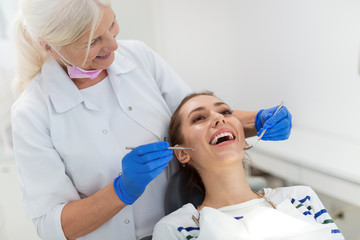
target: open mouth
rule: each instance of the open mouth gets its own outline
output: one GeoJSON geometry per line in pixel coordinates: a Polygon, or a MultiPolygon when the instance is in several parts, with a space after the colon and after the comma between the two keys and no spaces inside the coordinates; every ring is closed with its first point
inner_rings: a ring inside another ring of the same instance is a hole
{"type": "Polygon", "coordinates": [[[229,132],[223,132],[212,137],[209,143],[211,145],[219,145],[219,144],[233,140],[236,138],[234,134],[228,131],[229,132]]]}

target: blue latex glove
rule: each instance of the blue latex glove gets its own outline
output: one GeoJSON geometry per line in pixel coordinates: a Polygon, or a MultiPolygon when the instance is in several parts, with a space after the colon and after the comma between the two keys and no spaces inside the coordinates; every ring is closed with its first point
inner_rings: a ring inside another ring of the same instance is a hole
{"type": "Polygon", "coordinates": [[[274,141],[281,140],[285,140],[289,138],[292,126],[292,117],[290,113],[286,107],[282,106],[280,110],[274,115],[275,112],[278,106],[271,108],[267,109],[263,109],[258,112],[255,119],[255,127],[258,132],[257,135],[258,137],[264,129],[267,129],[265,133],[262,138],[262,140],[270,140],[274,141]]]}
{"type": "Polygon", "coordinates": [[[169,143],[165,141],[163,142],[158,142],[140,146],[136,148],[126,155],[122,160],[122,174],[114,180],[113,186],[120,200],[126,204],[133,204],[141,195],[145,190],[146,186],[168,166],[168,162],[173,158],[173,150],[168,150],[169,143]]]}

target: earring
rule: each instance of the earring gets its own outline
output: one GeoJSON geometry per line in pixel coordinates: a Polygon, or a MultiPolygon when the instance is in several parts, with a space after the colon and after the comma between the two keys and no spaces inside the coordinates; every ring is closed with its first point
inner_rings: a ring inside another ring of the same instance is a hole
{"type": "Polygon", "coordinates": [[[185,165],[185,164],[183,164],[182,166],[184,169],[185,165]]]}

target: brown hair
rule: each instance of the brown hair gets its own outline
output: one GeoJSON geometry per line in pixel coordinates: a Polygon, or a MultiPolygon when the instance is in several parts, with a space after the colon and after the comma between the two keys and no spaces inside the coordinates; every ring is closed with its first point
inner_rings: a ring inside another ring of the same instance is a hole
{"type": "MultiPolygon", "coordinates": [[[[182,122],[179,113],[183,105],[191,99],[195,97],[204,95],[209,96],[216,96],[210,91],[205,91],[201,92],[196,92],[189,95],[184,98],[175,111],[172,116],[170,121],[169,128],[169,133],[171,145],[174,146],[177,144],[183,144],[184,138],[181,131],[182,122]]],[[[179,161],[179,169],[188,180],[187,185],[190,191],[197,189],[205,193],[205,188],[201,178],[199,174],[196,169],[189,164],[182,165],[179,161]]]]}

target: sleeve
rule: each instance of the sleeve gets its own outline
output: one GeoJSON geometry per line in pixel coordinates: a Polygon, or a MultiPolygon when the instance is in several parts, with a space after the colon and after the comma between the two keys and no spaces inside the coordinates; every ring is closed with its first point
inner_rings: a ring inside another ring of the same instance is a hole
{"type": "Polygon", "coordinates": [[[137,41],[145,53],[148,60],[151,64],[151,68],[156,81],[159,88],[161,92],[171,111],[174,112],[184,97],[191,93],[192,91],[188,85],[177,75],[173,69],[164,59],[151,49],[142,42],[137,41]]]}
{"type": "Polygon", "coordinates": [[[155,225],[154,230],[152,237],[152,240],[186,240],[187,238],[178,231],[176,227],[171,225],[164,222],[159,222],[155,225]]]}
{"type": "Polygon", "coordinates": [[[301,191],[296,194],[298,199],[292,198],[291,201],[293,204],[297,205],[296,207],[301,211],[302,211],[304,215],[309,215],[313,217],[315,221],[321,224],[327,224],[331,230],[332,239],[336,240],[340,240],[344,239],[344,237],[325,208],[320,199],[313,189],[310,187],[300,186],[296,188],[301,191]],[[295,203],[298,202],[299,204],[295,203]]]}
{"type": "Polygon", "coordinates": [[[307,208],[312,208],[312,209],[314,213],[314,217],[317,222],[323,224],[329,224],[331,228],[332,238],[333,239],[339,240],[344,239],[344,238],[339,229],[334,222],[330,215],[327,211],[319,198],[313,189],[309,187],[310,195],[310,206],[307,208]]]}
{"type": "Polygon", "coordinates": [[[54,236],[47,239],[63,239],[55,236],[61,236],[62,233],[60,220],[61,210],[60,206],[74,200],[80,199],[79,195],[71,181],[65,172],[65,166],[58,153],[52,143],[49,128],[49,115],[45,101],[37,93],[30,96],[21,96],[18,100],[12,107],[11,117],[12,123],[14,154],[17,166],[20,185],[23,195],[24,206],[28,217],[36,224],[41,224],[44,226],[54,226],[54,229],[48,229],[54,236]],[[35,220],[41,218],[41,221],[35,220]]]}
{"type": "Polygon", "coordinates": [[[46,240],[50,240],[54,239],[59,240],[66,240],[66,238],[63,232],[61,225],[61,212],[65,204],[60,204],[55,207],[46,214],[39,217],[35,219],[33,219],[33,222],[36,227],[38,234],[42,239],[46,240]]]}

